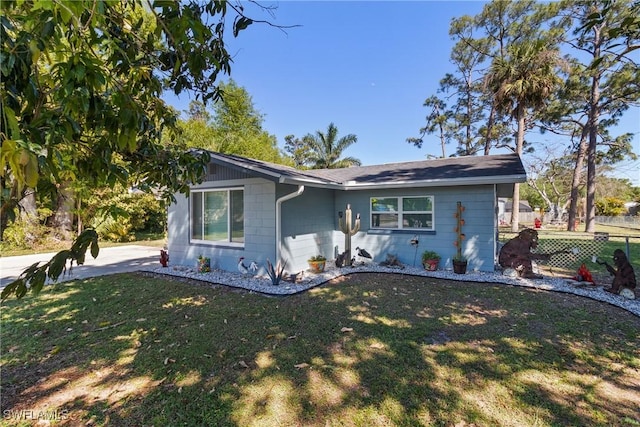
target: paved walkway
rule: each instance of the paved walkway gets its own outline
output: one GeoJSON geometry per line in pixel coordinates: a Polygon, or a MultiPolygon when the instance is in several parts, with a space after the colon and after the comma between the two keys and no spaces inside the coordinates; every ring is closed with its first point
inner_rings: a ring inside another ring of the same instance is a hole
{"type": "MultiPolygon", "coordinates": [[[[85,265],[78,266],[74,264],[71,274],[61,275],[59,282],[124,272],[136,271],[144,267],[149,267],[159,263],[160,248],[156,247],[137,245],[126,245],[117,247],[101,248],[98,256],[95,260],[87,250],[85,265]]],[[[37,262],[45,263],[49,261],[55,253],[42,253],[31,255],[4,257],[0,257],[0,288],[2,288],[19,276],[24,269],[37,262]]]]}

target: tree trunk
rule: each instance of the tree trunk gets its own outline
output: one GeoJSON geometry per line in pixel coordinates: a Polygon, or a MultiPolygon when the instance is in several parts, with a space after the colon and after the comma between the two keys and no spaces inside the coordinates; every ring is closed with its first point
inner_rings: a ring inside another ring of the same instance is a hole
{"type": "MultiPolygon", "coordinates": [[[[524,105],[518,103],[517,110],[517,115],[518,125],[516,141],[516,151],[519,156],[522,156],[524,139],[525,123],[525,113],[524,105]]],[[[511,230],[513,232],[518,232],[519,228],[519,214],[520,192],[519,183],[515,183],[513,192],[512,203],[511,230]]]]}
{"type": "Polygon", "coordinates": [[[570,203],[569,207],[567,229],[569,231],[577,231],[575,225],[579,201],[579,189],[582,178],[582,171],[587,150],[587,138],[589,125],[583,127],[574,169],[571,187],[570,203]]]}
{"type": "Polygon", "coordinates": [[[2,190],[8,189],[9,191],[8,197],[3,197],[0,206],[0,241],[3,241],[3,236],[6,229],[8,225],[11,213],[17,206],[18,200],[18,185],[17,180],[14,179],[10,184],[10,188],[5,187],[7,183],[8,179],[2,176],[2,190]]]}
{"type": "Polygon", "coordinates": [[[28,188],[24,193],[23,197],[18,203],[21,209],[21,219],[24,219],[28,221],[32,220],[32,218],[37,218],[37,206],[35,196],[35,189],[28,188]]]}
{"type": "MultiPolygon", "coordinates": [[[[586,208],[585,231],[590,233],[595,232],[595,215],[596,211],[595,204],[596,182],[596,175],[597,139],[600,109],[599,105],[600,99],[600,81],[601,73],[599,72],[593,74],[590,96],[590,102],[588,124],[589,139],[587,155],[587,189],[586,208]]],[[[600,58],[600,52],[601,38],[600,29],[596,26],[594,29],[594,51],[593,56],[595,61],[600,58]]]]}
{"type": "Polygon", "coordinates": [[[73,222],[74,216],[73,212],[75,205],[74,193],[70,182],[65,182],[60,185],[57,193],[56,210],[52,219],[51,225],[62,240],[73,240],[73,222]]]}
{"type": "Polygon", "coordinates": [[[82,198],[78,197],[77,202],[77,235],[81,234],[83,230],[83,224],[81,214],[80,216],[82,206],[81,203],[81,199],[82,198]]]}
{"type": "Polygon", "coordinates": [[[484,155],[490,155],[490,151],[493,143],[493,139],[492,135],[495,119],[496,110],[495,106],[495,102],[492,102],[487,124],[486,136],[485,141],[484,151],[484,155]]]}

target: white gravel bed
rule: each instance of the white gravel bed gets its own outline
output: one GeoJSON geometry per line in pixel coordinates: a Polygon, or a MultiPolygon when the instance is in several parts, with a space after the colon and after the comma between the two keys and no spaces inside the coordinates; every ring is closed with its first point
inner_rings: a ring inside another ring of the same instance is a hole
{"type": "Polygon", "coordinates": [[[282,296],[299,293],[320,285],[340,276],[355,273],[373,272],[380,273],[388,273],[472,282],[497,283],[535,288],[550,291],[569,293],[608,303],[626,310],[640,317],[640,299],[631,300],[603,291],[603,286],[584,285],[561,278],[528,279],[507,277],[498,272],[477,272],[471,271],[464,274],[457,274],[450,270],[427,271],[421,268],[412,267],[396,268],[369,263],[362,266],[337,268],[328,266],[323,273],[315,274],[305,270],[303,279],[298,283],[283,281],[275,287],[268,276],[256,276],[219,270],[215,270],[205,273],[199,273],[194,268],[185,266],[153,267],[143,267],[142,271],[152,273],[185,278],[243,289],[264,294],[282,296]]]}

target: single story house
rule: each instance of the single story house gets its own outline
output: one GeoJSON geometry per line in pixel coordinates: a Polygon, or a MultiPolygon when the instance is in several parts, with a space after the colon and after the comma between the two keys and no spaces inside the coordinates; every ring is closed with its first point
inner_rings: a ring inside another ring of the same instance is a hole
{"type": "Polygon", "coordinates": [[[497,258],[498,198],[511,196],[514,182],[526,182],[526,173],[520,158],[517,154],[458,157],[337,169],[304,170],[242,157],[212,152],[208,172],[205,181],[192,187],[189,196],[178,194],[168,211],[168,247],[172,264],[194,266],[199,255],[211,258],[211,267],[236,272],[240,257],[244,257],[245,266],[255,261],[264,274],[266,261],[286,260],[286,270],[292,273],[308,269],[307,260],[314,255],[323,255],[330,261],[345,250],[345,235],[339,227],[339,218],[350,204],[353,223],[359,214],[360,230],[351,237],[352,250],[363,248],[373,256],[372,262],[381,262],[391,253],[406,265],[420,265],[422,250],[433,250],[441,255],[440,268],[450,268],[456,252],[456,206],[459,201],[464,206],[463,245],[462,250],[468,261],[468,270],[493,271],[497,258]],[[417,247],[411,243],[412,239],[418,239],[417,247]]]}

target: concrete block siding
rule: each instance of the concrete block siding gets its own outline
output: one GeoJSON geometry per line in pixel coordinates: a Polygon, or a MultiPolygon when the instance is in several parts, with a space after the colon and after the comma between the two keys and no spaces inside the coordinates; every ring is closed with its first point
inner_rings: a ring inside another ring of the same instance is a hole
{"type": "Polygon", "coordinates": [[[189,205],[187,198],[177,195],[177,202],[169,208],[169,247],[172,263],[192,265],[199,255],[211,257],[213,266],[235,272],[239,256],[244,256],[247,263],[255,261],[262,266],[269,259],[274,262],[279,258],[287,261],[289,271],[305,269],[308,257],[320,254],[332,260],[335,253],[344,251],[345,237],[339,229],[337,214],[351,204],[354,214],[361,213],[361,230],[352,239],[352,248],[359,246],[374,254],[376,262],[383,261],[388,254],[395,254],[404,264],[419,265],[422,252],[426,249],[437,251],[442,257],[441,267],[450,268],[455,252],[456,201],[462,202],[466,209],[463,248],[471,270],[492,271],[495,265],[497,226],[497,197],[509,197],[515,182],[526,182],[526,172],[519,156],[515,154],[483,156],[468,156],[336,169],[300,170],[291,167],[223,153],[208,152],[210,161],[205,182],[195,189],[242,187],[244,191],[244,242],[213,242],[191,241],[189,205]],[[394,197],[428,195],[434,197],[434,226],[432,230],[370,229],[370,198],[375,197],[394,197]],[[409,243],[414,236],[420,241],[417,248],[409,243]]]}
{"type": "Polygon", "coordinates": [[[275,183],[258,177],[249,179],[206,182],[192,188],[197,189],[210,189],[236,187],[242,187],[244,191],[244,246],[239,247],[217,243],[213,244],[195,243],[190,242],[190,219],[188,199],[180,194],[176,196],[177,201],[169,207],[169,214],[168,247],[172,264],[187,265],[194,265],[199,255],[211,258],[212,268],[218,268],[231,271],[236,271],[239,258],[245,257],[247,266],[251,261],[255,261],[263,268],[267,259],[275,260],[275,183]]]}
{"type": "MultiPolygon", "coordinates": [[[[306,188],[300,196],[284,202],[282,206],[282,248],[281,257],[287,261],[287,265],[290,272],[308,269],[307,260],[311,257],[317,255],[323,255],[329,259],[333,258],[334,232],[333,216],[338,214],[334,212],[334,190],[306,188]]],[[[296,189],[289,186],[286,194],[296,189]]]]}
{"type": "MultiPolygon", "coordinates": [[[[420,266],[422,252],[427,249],[437,251],[442,257],[440,268],[451,268],[451,261],[455,253],[455,216],[456,202],[461,201],[465,207],[464,218],[464,253],[469,258],[469,270],[493,271],[495,261],[495,209],[496,191],[493,185],[440,187],[345,191],[307,187],[301,195],[282,203],[282,238],[280,258],[287,262],[287,270],[292,272],[308,269],[307,258],[320,254],[333,260],[335,251],[343,252],[345,237],[338,226],[338,212],[345,210],[347,204],[351,205],[354,220],[357,213],[361,214],[361,231],[352,237],[352,248],[362,247],[372,254],[375,262],[383,261],[388,254],[395,254],[404,264],[420,266]],[[371,230],[370,225],[370,198],[428,195],[434,197],[434,231],[398,230],[371,230]],[[417,250],[409,241],[415,237],[420,241],[417,250]]],[[[267,259],[276,262],[276,199],[297,190],[297,186],[278,184],[263,178],[250,178],[208,182],[194,188],[217,188],[244,187],[244,221],[245,241],[243,247],[191,243],[189,237],[189,205],[186,197],[177,194],[177,202],[169,208],[169,248],[172,264],[193,265],[200,254],[212,258],[212,267],[235,271],[239,257],[244,256],[247,264],[255,260],[263,269],[267,259]]]]}
{"type": "MultiPolygon", "coordinates": [[[[469,258],[469,270],[493,271],[495,256],[495,230],[494,226],[495,194],[493,185],[469,186],[368,191],[364,192],[343,192],[336,195],[336,211],[345,209],[347,204],[351,204],[354,219],[356,213],[361,213],[361,231],[352,237],[352,248],[360,246],[372,254],[376,262],[383,261],[388,254],[395,254],[404,264],[420,266],[421,254],[424,250],[432,250],[440,254],[442,258],[439,268],[452,268],[452,259],[455,255],[456,249],[453,242],[456,238],[455,229],[456,223],[455,214],[457,201],[461,201],[466,209],[463,215],[465,222],[463,230],[466,236],[463,246],[465,255],[469,258]],[[416,195],[434,196],[434,231],[402,230],[371,230],[370,225],[370,197],[377,197],[418,196],[416,195]],[[409,243],[415,236],[420,241],[417,249],[409,243]]],[[[340,231],[336,242],[342,252],[344,245],[344,236],[340,231]]],[[[339,230],[336,214],[335,229],[339,230]]]]}

